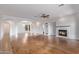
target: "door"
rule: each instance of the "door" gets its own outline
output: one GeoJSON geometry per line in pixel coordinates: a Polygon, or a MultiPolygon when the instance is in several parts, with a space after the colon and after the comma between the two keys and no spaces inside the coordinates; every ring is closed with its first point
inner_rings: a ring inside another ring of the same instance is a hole
{"type": "Polygon", "coordinates": [[[10,24],[7,22],[3,22],[2,21],[1,26],[2,32],[1,30],[2,36],[2,50],[7,51],[9,51],[10,47],[10,24]]]}
{"type": "Polygon", "coordinates": [[[48,35],[48,23],[45,23],[43,26],[43,33],[44,35],[48,35]]]}

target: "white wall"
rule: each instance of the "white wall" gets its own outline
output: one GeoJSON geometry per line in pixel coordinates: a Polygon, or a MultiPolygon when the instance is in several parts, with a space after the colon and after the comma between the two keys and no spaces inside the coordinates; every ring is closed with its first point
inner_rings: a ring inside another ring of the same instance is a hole
{"type": "Polygon", "coordinates": [[[25,33],[26,31],[25,30],[25,26],[23,25],[30,25],[29,22],[27,23],[28,22],[24,23],[20,21],[16,22],[12,22],[11,27],[11,35],[15,35],[17,33],[25,33]]]}
{"type": "MultiPolygon", "coordinates": [[[[25,33],[26,31],[25,32],[25,27],[22,25],[25,23],[19,22],[13,22],[12,26],[11,35],[15,35],[17,33],[25,33]]],[[[43,34],[43,23],[39,22],[39,24],[38,24],[35,22],[30,23],[32,24],[26,23],[26,25],[30,25],[30,32],[32,33],[36,33],[43,34]]],[[[27,30],[27,32],[28,32],[28,31],[27,30]]]]}
{"type": "Polygon", "coordinates": [[[48,24],[48,35],[56,35],[56,22],[51,22],[49,23],[48,24]]]}
{"type": "Polygon", "coordinates": [[[32,33],[36,33],[43,34],[43,25],[40,21],[38,25],[36,22],[33,22],[31,26],[31,31],[32,33]]]}
{"type": "Polygon", "coordinates": [[[20,23],[16,23],[15,21],[12,25],[12,27],[11,31],[12,35],[15,35],[17,33],[24,33],[25,31],[23,25],[20,23]]]}
{"type": "Polygon", "coordinates": [[[75,32],[76,30],[76,39],[79,39],[79,14],[77,14],[73,17],[75,17],[76,25],[75,30],[76,28],[75,32]]]}

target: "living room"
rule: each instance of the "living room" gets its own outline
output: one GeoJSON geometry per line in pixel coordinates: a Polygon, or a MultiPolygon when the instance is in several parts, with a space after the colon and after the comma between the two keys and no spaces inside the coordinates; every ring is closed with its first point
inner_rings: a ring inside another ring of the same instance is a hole
{"type": "Polygon", "coordinates": [[[0,4],[0,53],[5,54],[5,53],[18,54],[35,54],[33,53],[38,54],[59,54],[63,53],[66,54],[69,53],[67,54],[77,53],[75,54],[79,53],[78,49],[79,45],[78,47],[79,41],[78,43],[79,39],[79,23],[78,25],[79,21],[79,7],[78,9],[79,5],[77,4],[0,4]]]}

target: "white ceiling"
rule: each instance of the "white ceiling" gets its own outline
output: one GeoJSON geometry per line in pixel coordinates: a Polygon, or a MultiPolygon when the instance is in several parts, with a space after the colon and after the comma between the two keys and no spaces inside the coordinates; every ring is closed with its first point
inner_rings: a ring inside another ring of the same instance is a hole
{"type": "Polygon", "coordinates": [[[16,17],[20,17],[30,19],[35,19],[39,18],[41,14],[46,13],[44,14],[49,14],[50,15],[50,19],[52,19],[52,20],[59,17],[67,15],[70,15],[76,12],[79,12],[79,5],[67,5],[65,4],[64,6],[58,7],[58,4],[0,4],[0,15],[6,15],[16,17]]]}

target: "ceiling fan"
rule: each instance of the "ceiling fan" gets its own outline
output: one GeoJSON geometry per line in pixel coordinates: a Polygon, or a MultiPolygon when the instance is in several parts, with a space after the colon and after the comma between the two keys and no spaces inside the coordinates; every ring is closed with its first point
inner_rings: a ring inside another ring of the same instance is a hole
{"type": "Polygon", "coordinates": [[[45,18],[43,19],[48,18],[51,16],[48,14],[47,14],[44,13],[37,16],[33,16],[36,18],[45,18]]]}
{"type": "Polygon", "coordinates": [[[49,18],[50,15],[48,14],[43,14],[42,13],[41,18],[49,18]]]}
{"type": "Polygon", "coordinates": [[[59,4],[58,7],[64,6],[64,4],[59,4]]]}

